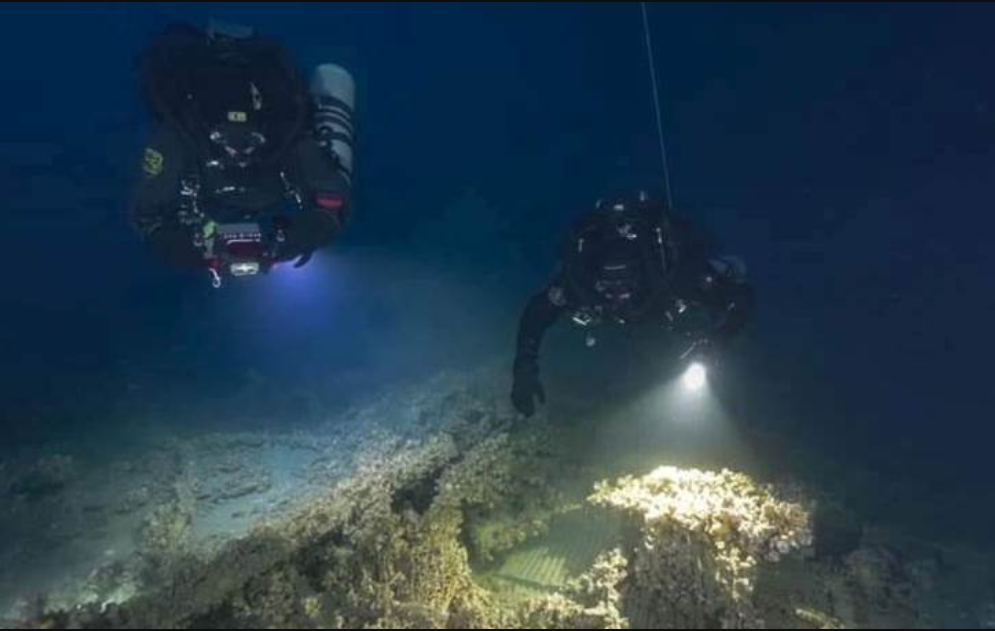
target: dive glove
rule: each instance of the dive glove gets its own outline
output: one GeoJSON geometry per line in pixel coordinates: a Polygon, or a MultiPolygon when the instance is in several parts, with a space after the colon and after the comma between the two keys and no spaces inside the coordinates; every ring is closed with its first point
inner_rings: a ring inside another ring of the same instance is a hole
{"type": "Polygon", "coordinates": [[[536,403],[545,404],[546,396],[544,388],[540,381],[538,365],[533,361],[516,362],[512,395],[512,402],[516,410],[527,418],[531,418],[536,413],[536,403]]]}

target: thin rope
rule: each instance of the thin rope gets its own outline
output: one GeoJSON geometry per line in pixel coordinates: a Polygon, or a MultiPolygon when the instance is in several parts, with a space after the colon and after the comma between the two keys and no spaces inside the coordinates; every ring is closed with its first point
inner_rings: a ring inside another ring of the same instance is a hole
{"type": "Polygon", "coordinates": [[[665,193],[669,210],[673,208],[673,199],[668,154],[666,144],[660,95],[654,53],[652,36],[650,26],[647,2],[641,2],[642,17],[648,58],[653,97],[664,179],[665,193]]]}

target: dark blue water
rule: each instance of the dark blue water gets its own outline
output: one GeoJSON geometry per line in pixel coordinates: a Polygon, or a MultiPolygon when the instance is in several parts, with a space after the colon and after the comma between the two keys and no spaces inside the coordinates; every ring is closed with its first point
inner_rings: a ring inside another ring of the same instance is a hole
{"type": "MultiPolygon", "coordinates": [[[[212,401],[259,375],[278,392],[314,388],[341,400],[444,365],[485,361],[511,351],[516,311],[550,272],[563,228],[602,194],[633,187],[659,188],[659,161],[637,3],[334,3],[198,3],[7,3],[0,10],[3,97],[0,101],[0,188],[3,192],[2,437],[6,449],[124,423],[121,401],[171,400],[212,401]],[[214,294],[203,279],[167,271],[137,243],[122,217],[145,126],[131,59],[158,29],[173,20],[205,21],[210,17],[246,22],[284,40],[305,66],[330,59],[351,67],[360,85],[360,176],[357,218],[339,249],[303,276],[214,294]]],[[[995,289],[992,241],[995,163],[995,42],[989,35],[995,12],[989,5],[775,4],[680,4],[651,6],[677,202],[748,259],[761,296],[759,317],[742,352],[750,372],[729,396],[744,420],[787,428],[814,447],[919,485],[924,496],[971,493],[989,499],[995,392],[990,384],[995,289]]]]}

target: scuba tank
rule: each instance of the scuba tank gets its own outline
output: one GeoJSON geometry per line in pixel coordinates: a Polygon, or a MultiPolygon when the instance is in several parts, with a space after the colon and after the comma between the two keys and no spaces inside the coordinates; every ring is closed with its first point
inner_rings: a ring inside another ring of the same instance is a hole
{"type": "Polygon", "coordinates": [[[350,73],[340,66],[333,64],[324,64],[316,68],[312,77],[310,88],[315,108],[314,123],[319,140],[336,159],[343,173],[351,184],[353,173],[354,149],[354,134],[355,82],[350,73]]]}

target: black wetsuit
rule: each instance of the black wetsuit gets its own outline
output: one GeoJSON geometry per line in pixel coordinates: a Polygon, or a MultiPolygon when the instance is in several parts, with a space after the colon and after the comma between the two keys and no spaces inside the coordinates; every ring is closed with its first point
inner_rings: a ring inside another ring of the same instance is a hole
{"type": "Polygon", "coordinates": [[[154,128],[145,149],[139,180],[130,210],[131,224],[169,263],[182,268],[203,268],[209,264],[197,237],[205,222],[232,224],[264,220],[280,228],[279,243],[270,244],[270,263],[302,258],[333,241],[348,214],[351,198],[350,177],[314,131],[313,108],[305,80],[279,44],[259,37],[219,43],[193,27],[178,25],[169,28],[140,59],[145,92],[154,114],[154,128]],[[230,124],[223,116],[240,123],[247,119],[266,132],[266,145],[249,160],[236,164],[210,141],[215,125],[230,124]]]}
{"type": "Polygon", "coordinates": [[[745,271],[717,258],[713,245],[689,222],[664,211],[662,207],[650,204],[640,208],[634,229],[639,245],[627,264],[615,265],[632,267],[638,280],[631,305],[620,307],[597,290],[599,276],[604,268],[596,260],[615,248],[613,236],[599,248],[590,246],[606,233],[606,211],[600,210],[587,217],[575,228],[566,244],[562,262],[552,282],[529,301],[520,319],[514,368],[516,407],[529,416],[534,410],[533,398],[545,399],[539,377],[539,363],[542,344],[547,331],[566,315],[590,318],[593,313],[602,321],[622,325],[656,323],[687,339],[690,343],[713,352],[726,344],[746,326],[754,309],[754,291],[745,278],[745,271]]]}

